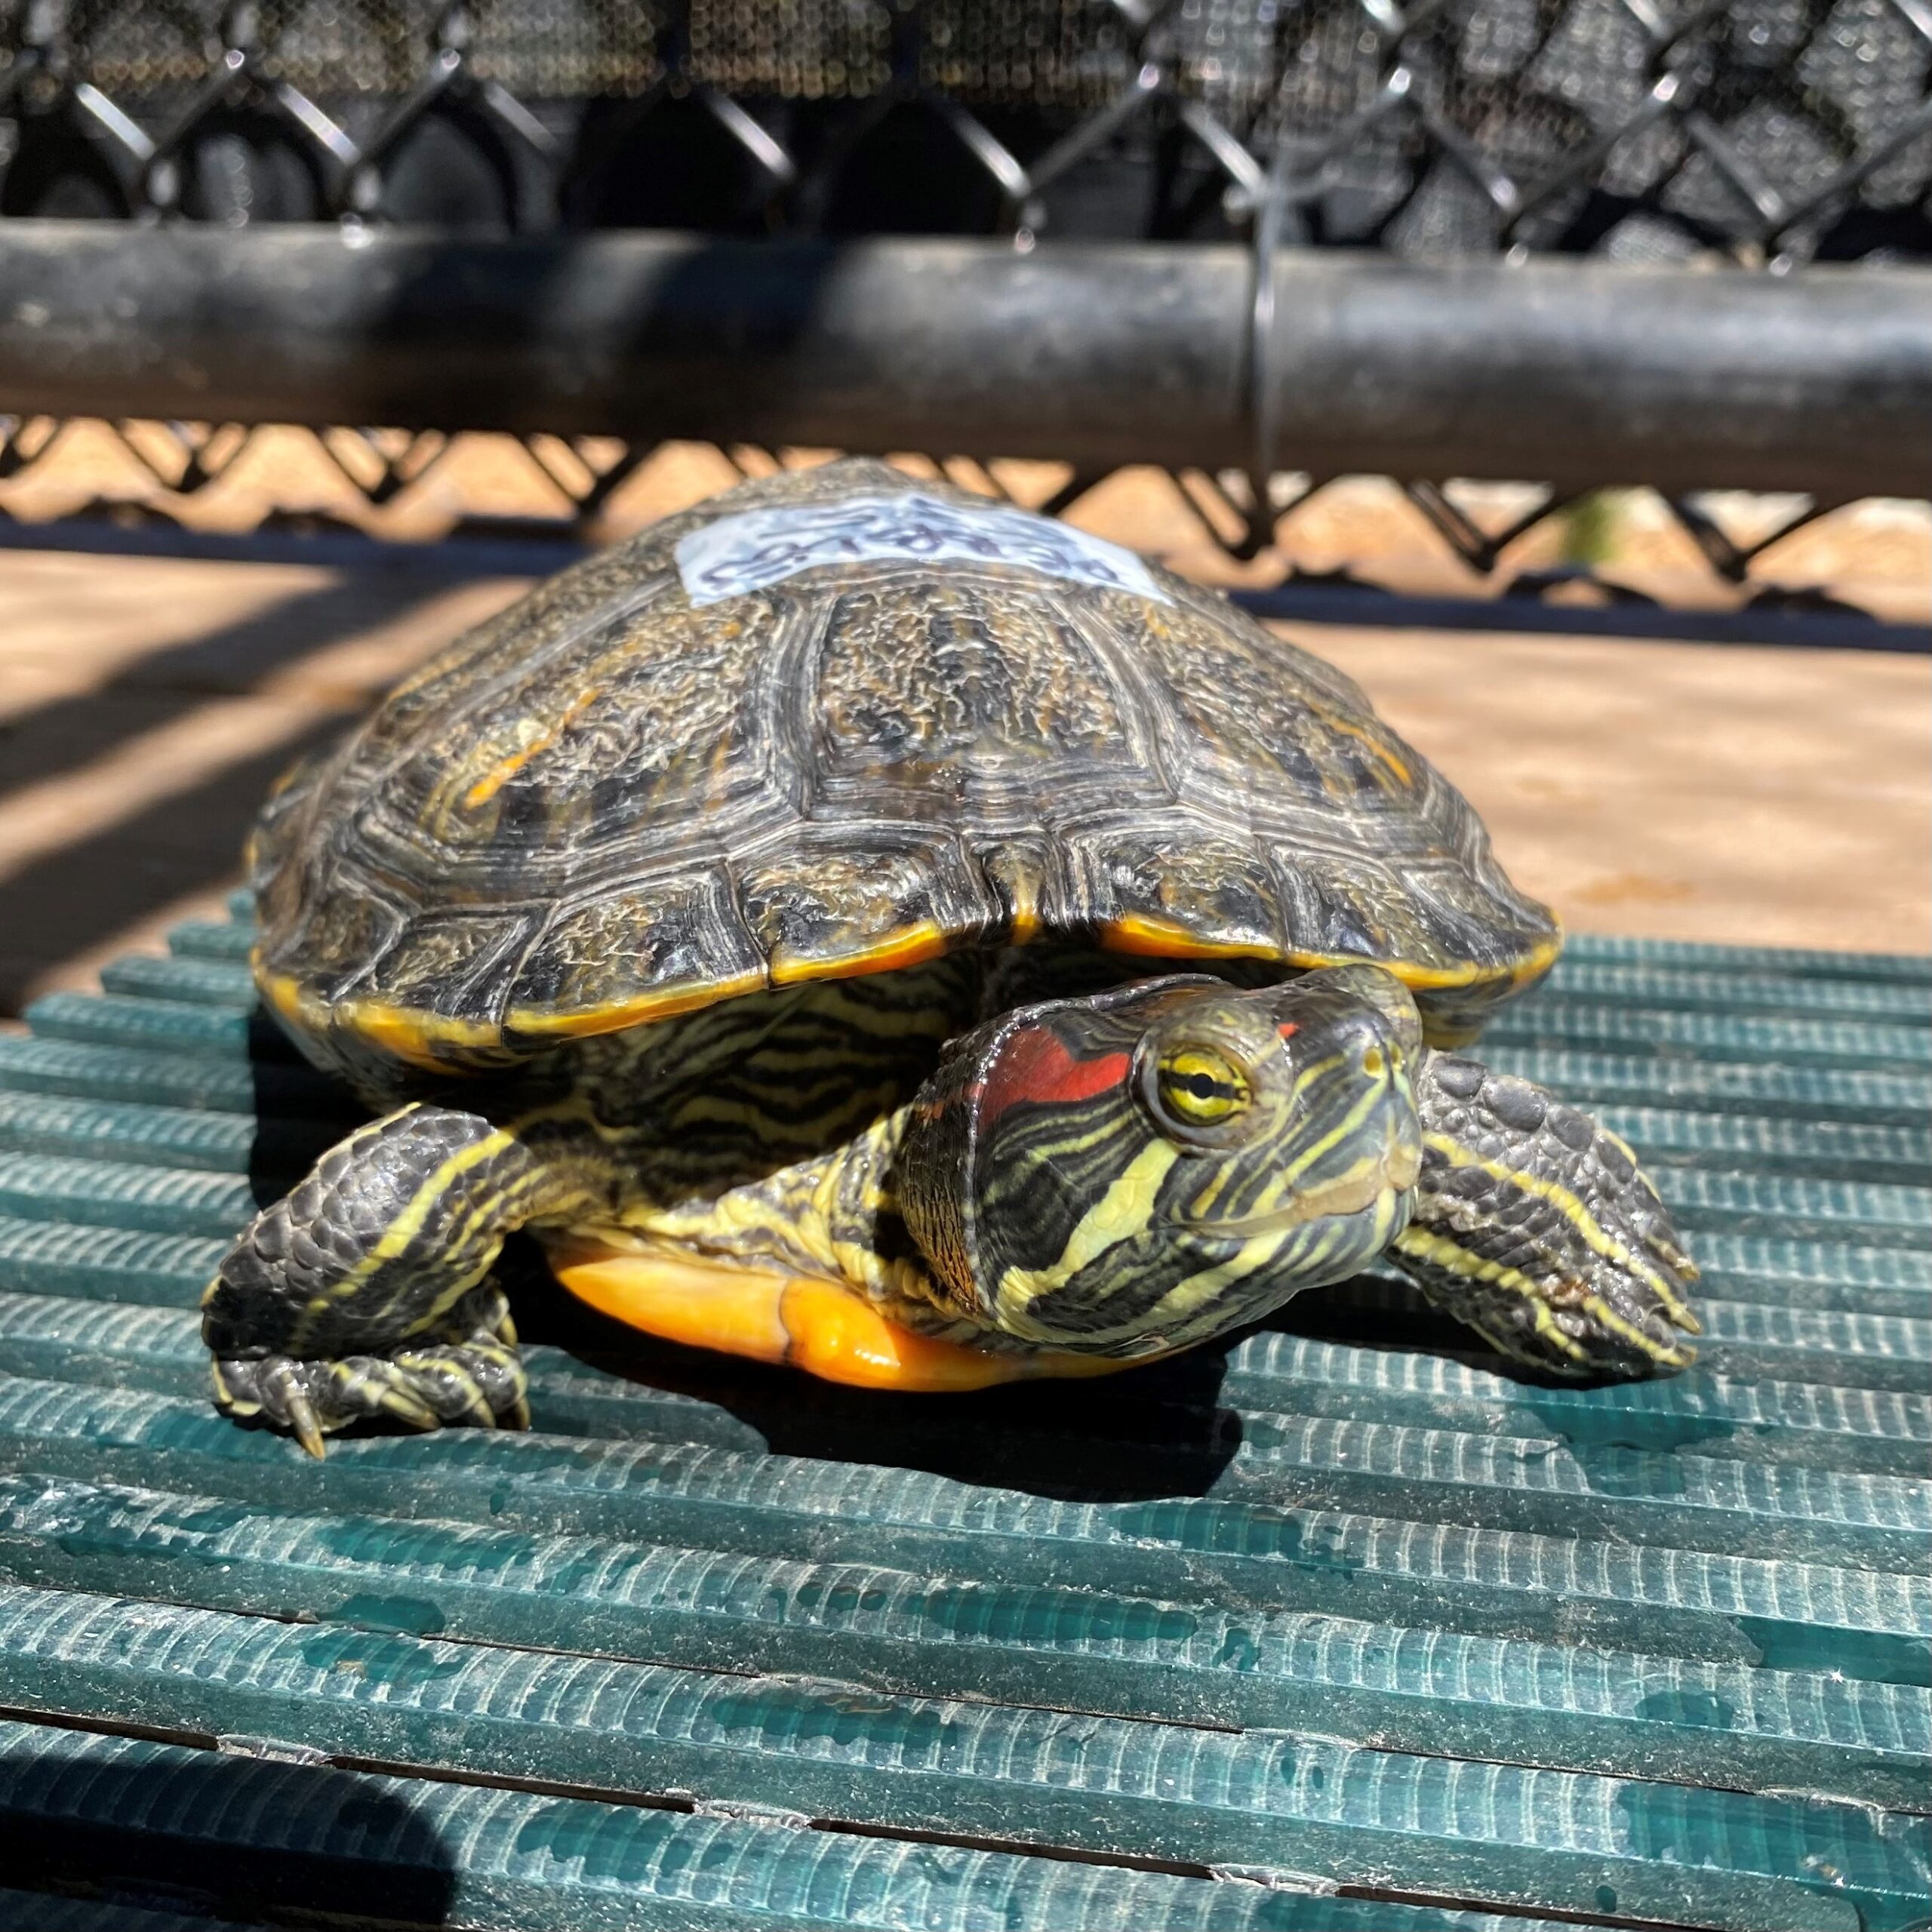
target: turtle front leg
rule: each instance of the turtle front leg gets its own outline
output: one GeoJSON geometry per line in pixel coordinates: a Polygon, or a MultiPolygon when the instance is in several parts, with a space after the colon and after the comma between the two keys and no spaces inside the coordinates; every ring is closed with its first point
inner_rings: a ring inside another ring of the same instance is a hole
{"type": "Polygon", "coordinates": [[[1682,1298],[1697,1274],[1657,1193],[1622,1140],[1533,1083],[1491,1072],[1475,1061],[1438,1052],[1430,1055],[1414,1083],[1425,1152],[1409,1224],[1389,1254],[1438,1306],[1476,1329],[1505,1355],[1564,1377],[1644,1376],[1687,1367],[1696,1353],[1681,1338],[1701,1328],[1682,1298]]]}
{"type": "Polygon", "coordinates": [[[385,1414],[425,1430],[447,1423],[528,1427],[525,1386],[506,1300],[488,1276],[506,1235],[535,1216],[568,1211],[588,1197],[582,1183],[540,1161],[514,1136],[478,1115],[432,1106],[412,1106],[359,1130],[327,1152],[291,1194],[261,1212],[235,1241],[203,1298],[202,1337],[212,1353],[215,1402],[225,1414],[262,1417],[292,1432],[311,1454],[321,1456],[325,1435],[366,1417],[385,1414]]]}

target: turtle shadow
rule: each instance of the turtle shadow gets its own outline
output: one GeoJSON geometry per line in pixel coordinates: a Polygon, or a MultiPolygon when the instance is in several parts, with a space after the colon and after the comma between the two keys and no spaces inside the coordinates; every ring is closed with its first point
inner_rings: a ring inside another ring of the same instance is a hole
{"type": "Polygon", "coordinates": [[[1339,1346],[1426,1354],[1533,1377],[1537,1372],[1497,1355],[1472,1330],[1431,1306],[1417,1288],[1393,1276],[1377,1273],[1361,1275],[1327,1287],[1305,1291],[1243,1334],[1275,1333],[1339,1346]]]}
{"type": "Polygon", "coordinates": [[[1574,1392],[1591,1384],[1549,1372],[1500,1354],[1471,1328],[1431,1306],[1418,1287],[1392,1275],[1374,1272],[1303,1294],[1243,1334],[1276,1333],[1352,1349],[1432,1357],[1477,1370],[1515,1386],[1528,1407],[1538,1391],[1574,1392]]]}
{"type": "MultiPolygon", "coordinates": [[[[915,1470],[972,1486],[1005,1489],[1068,1502],[1116,1503],[1203,1496],[1214,1490],[1242,1442],[1241,1417],[1218,1398],[1228,1362],[1222,1344],[1095,1382],[1040,1381],[958,1395],[903,1395],[832,1385],[791,1369],[762,1364],[647,1337],[579,1303],[550,1277],[534,1244],[517,1241],[507,1248],[501,1269],[525,1343],[555,1347],[626,1389],[680,1398],[667,1423],[640,1418],[638,1433],[715,1442],[750,1452],[915,1470]]],[[[544,1413],[540,1397],[537,1427],[547,1429],[567,1418],[544,1413]]],[[[620,1394],[611,1407],[621,1429],[624,1404],[620,1394]]]]}
{"type": "MultiPolygon", "coordinates": [[[[1274,1333],[1355,1349],[1429,1355],[1481,1370],[1515,1385],[1532,1414],[1539,1391],[1566,1392],[1571,1429],[1576,1384],[1497,1355],[1464,1326],[1432,1308],[1416,1289],[1383,1275],[1366,1275],[1300,1295],[1269,1317],[1169,1360],[1091,1382],[1040,1381],[960,1395],[899,1395],[836,1386],[800,1374],[647,1338],[577,1303],[549,1275],[534,1244],[512,1260],[511,1290],[525,1340],[556,1347],[617,1383],[684,1399],[664,1432],[750,1451],[915,1470],[965,1484],[1075,1503],[1118,1503],[1243,1494],[1247,1486],[1233,1466],[1249,1434],[1240,1404],[1258,1412],[1297,1407],[1294,1383],[1273,1392],[1239,1357],[1244,1341],[1274,1333]]],[[[559,1418],[539,1413],[538,1427],[551,1428],[559,1418]]]]}

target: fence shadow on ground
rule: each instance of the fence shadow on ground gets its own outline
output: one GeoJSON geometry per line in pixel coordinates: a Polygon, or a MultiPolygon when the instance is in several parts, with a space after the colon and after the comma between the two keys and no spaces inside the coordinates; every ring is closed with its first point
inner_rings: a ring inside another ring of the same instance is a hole
{"type": "Polygon", "coordinates": [[[211,628],[183,642],[135,656],[97,684],[0,719],[0,1016],[17,1014],[42,977],[64,961],[85,957],[179,901],[214,889],[237,873],[248,827],[275,777],[299,755],[326,742],[353,719],[355,694],[327,681],[275,688],[277,681],[360,631],[405,614],[446,587],[435,573],[387,571],[343,576],[211,628]],[[279,715],[236,721],[236,708],[272,691],[279,715]]]}

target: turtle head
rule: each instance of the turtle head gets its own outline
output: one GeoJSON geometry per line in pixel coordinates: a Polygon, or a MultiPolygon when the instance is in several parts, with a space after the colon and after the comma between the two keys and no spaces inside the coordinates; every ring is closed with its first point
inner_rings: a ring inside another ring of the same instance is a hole
{"type": "Polygon", "coordinates": [[[1205,977],[1177,977],[1017,1010],[955,1042],[911,1114],[895,1177],[903,1214],[950,1305],[967,1318],[1046,1349],[1123,1357],[1164,1352],[1226,1332],[1273,1309],[1300,1290],[1346,1278],[1384,1249],[1405,1226],[1422,1149],[1410,1078],[1423,1052],[1420,1023],[1407,991],[1379,968],[1349,965],[1248,992],[1205,977]]]}

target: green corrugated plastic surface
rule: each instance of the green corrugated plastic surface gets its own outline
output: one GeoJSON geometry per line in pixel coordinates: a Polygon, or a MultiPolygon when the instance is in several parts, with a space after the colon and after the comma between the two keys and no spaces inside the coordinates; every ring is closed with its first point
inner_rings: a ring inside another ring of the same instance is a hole
{"type": "Polygon", "coordinates": [[[242,923],[181,928],[170,954],[110,966],[101,997],[51,996],[0,1048],[0,1923],[61,1932],[164,1932],[300,1918],[495,1927],[1293,1928],[1294,1932],[1484,1932],[1605,1921],[1765,1932],[1895,1932],[1926,1924],[1932,1765],[1932,961],[1578,938],[1549,988],[1503,1016],[1484,1056],[1585,1101],[1643,1148],[1705,1266],[1703,1358],[1681,1378],[1603,1389],[1540,1387],[1503,1374],[1385,1278],[1295,1305],[1278,1327],[1116,1383],[947,1399],[874,1398],[617,1337],[534,1275],[517,1283],[533,1365],[534,1433],[339,1440],[324,1465],[210,1411],[193,1306],[226,1238],[340,1131],[346,1104],[253,1014],[242,923]]]}

